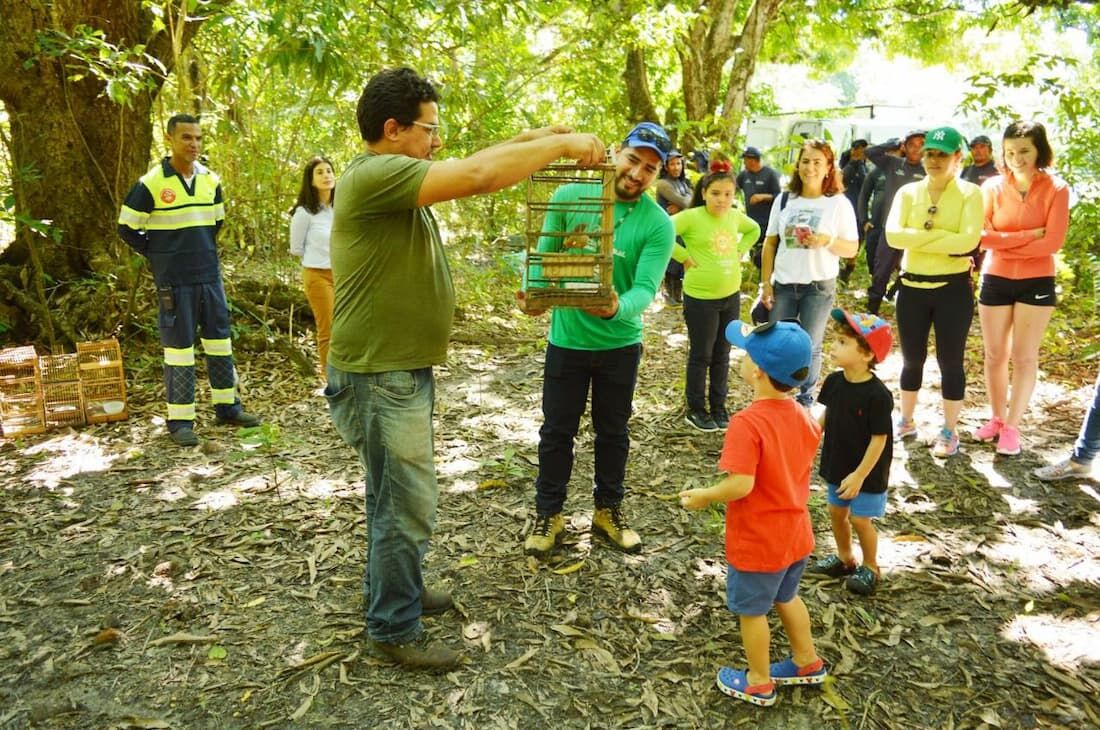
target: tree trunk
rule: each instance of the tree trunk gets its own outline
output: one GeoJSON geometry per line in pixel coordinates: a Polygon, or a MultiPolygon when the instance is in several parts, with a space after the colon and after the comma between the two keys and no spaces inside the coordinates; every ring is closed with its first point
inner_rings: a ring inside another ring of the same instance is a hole
{"type": "MultiPolygon", "coordinates": [[[[115,233],[119,207],[128,189],[148,169],[153,132],[150,110],[165,77],[151,70],[140,72],[141,90],[129,94],[122,105],[107,95],[107,80],[91,72],[88,62],[105,43],[125,51],[144,43],[146,55],[158,60],[171,73],[178,50],[186,47],[205,18],[177,17],[173,37],[163,30],[154,31],[154,16],[147,4],[126,0],[0,0],[0,97],[9,116],[11,129],[10,148],[17,216],[49,222],[51,238],[40,235],[26,225],[17,225],[16,240],[0,257],[8,281],[14,274],[44,280],[47,287],[74,283],[92,273],[105,274],[117,269],[125,248],[115,233]],[[25,271],[32,266],[32,247],[42,271],[25,271]],[[102,31],[102,36],[91,36],[82,27],[102,31]],[[70,41],[84,37],[84,44],[70,41]]],[[[50,304],[40,300],[37,312],[26,312],[24,322],[11,323],[19,333],[36,319],[38,327],[49,331],[50,304]]],[[[205,3],[207,15],[229,0],[205,3]]]]}
{"type": "Polygon", "coordinates": [[[629,48],[626,58],[626,67],[623,77],[625,82],[631,122],[649,121],[658,122],[659,116],[650,89],[646,67],[644,48],[629,48]]]}
{"type": "Polygon", "coordinates": [[[687,149],[703,143],[718,131],[714,124],[714,116],[718,106],[723,68],[737,44],[737,38],[732,32],[733,22],[737,7],[737,0],[715,0],[704,2],[685,39],[676,46],[681,65],[682,87],[685,105],[685,118],[690,124],[681,143],[687,149]]]}
{"type": "Polygon", "coordinates": [[[725,98],[722,109],[722,132],[726,138],[731,140],[737,137],[743,119],[748,97],[748,86],[754,73],[756,60],[763,47],[768,27],[776,15],[783,0],[755,0],[745,21],[739,40],[739,51],[736,55],[730,71],[725,98]]]}

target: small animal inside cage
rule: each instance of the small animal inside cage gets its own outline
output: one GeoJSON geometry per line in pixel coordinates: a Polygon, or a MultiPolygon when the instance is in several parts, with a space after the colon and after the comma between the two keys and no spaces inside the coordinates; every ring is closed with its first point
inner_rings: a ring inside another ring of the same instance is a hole
{"type": "Polygon", "coordinates": [[[575,307],[606,307],[612,302],[612,277],[614,257],[614,166],[610,164],[588,167],[556,162],[530,176],[527,189],[526,254],[522,305],[528,311],[541,311],[553,306],[575,307]]]}

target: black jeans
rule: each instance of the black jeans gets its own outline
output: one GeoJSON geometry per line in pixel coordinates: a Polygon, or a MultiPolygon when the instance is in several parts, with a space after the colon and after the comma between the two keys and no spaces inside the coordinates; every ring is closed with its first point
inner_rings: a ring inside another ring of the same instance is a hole
{"type": "Polygon", "coordinates": [[[895,311],[903,363],[900,379],[900,389],[906,391],[919,391],[922,385],[924,365],[927,357],[929,336],[934,327],[936,346],[936,357],[940,368],[942,397],[946,400],[962,400],[965,395],[966,380],[964,362],[967,339],[974,312],[974,300],[972,284],[967,275],[935,289],[925,289],[901,284],[895,311]]]}
{"type": "Polygon", "coordinates": [[[623,500],[626,462],[629,450],[629,420],[641,351],[641,344],[605,351],[585,351],[562,348],[549,343],[545,357],[542,405],[544,422],[540,430],[539,471],[536,481],[536,510],[539,515],[546,516],[561,512],[565,502],[574,459],[574,442],[588,399],[589,385],[592,392],[591,418],[595,435],[594,500],[597,508],[617,506],[623,500]]]}
{"type": "Polygon", "coordinates": [[[730,322],[739,318],[740,294],[736,293],[720,299],[698,299],[684,295],[683,313],[689,336],[689,353],[687,363],[685,386],[685,396],[689,410],[705,411],[709,402],[710,412],[724,411],[728,389],[729,360],[730,346],[725,336],[725,329],[730,322]],[[706,388],[708,372],[710,377],[709,393],[706,388]]]}

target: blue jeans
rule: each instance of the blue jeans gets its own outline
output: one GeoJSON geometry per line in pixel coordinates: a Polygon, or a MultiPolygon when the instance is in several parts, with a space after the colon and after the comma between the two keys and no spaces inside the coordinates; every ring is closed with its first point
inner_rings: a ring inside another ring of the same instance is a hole
{"type": "Polygon", "coordinates": [[[812,405],[814,400],[814,391],[821,367],[821,357],[823,338],[835,297],[835,278],[803,284],[781,284],[777,283],[773,285],[774,302],[770,315],[770,322],[785,319],[797,319],[804,330],[809,334],[812,344],[812,357],[808,378],[800,387],[797,399],[804,406],[812,405]]]}
{"type": "Polygon", "coordinates": [[[1079,435],[1074,447],[1071,459],[1076,463],[1089,466],[1100,452],[1100,375],[1098,375],[1095,390],[1094,399],[1086,413],[1079,435]]]}
{"type": "Polygon", "coordinates": [[[740,294],[735,293],[727,297],[719,299],[697,299],[688,295],[684,295],[683,312],[689,336],[689,352],[686,372],[685,393],[688,409],[694,411],[706,411],[708,400],[711,413],[725,410],[728,385],[730,345],[725,336],[725,329],[730,322],[739,318],[740,294]],[[709,393],[706,388],[708,372],[710,377],[709,393]]]}
{"type": "Polygon", "coordinates": [[[364,602],[368,635],[375,640],[390,643],[406,643],[421,634],[422,561],[435,525],[438,491],[433,458],[433,427],[434,378],[432,368],[365,374],[346,372],[329,365],[325,392],[334,426],[342,438],[357,452],[366,472],[365,489],[367,528],[366,570],[364,576],[364,602]]]}
{"type": "Polygon", "coordinates": [[[629,420],[641,349],[641,344],[605,351],[586,351],[563,348],[548,344],[545,360],[542,404],[544,421],[540,429],[539,472],[536,481],[536,510],[539,515],[548,516],[561,512],[565,502],[574,459],[574,440],[587,403],[589,384],[592,392],[592,420],[595,436],[594,500],[597,508],[617,506],[623,500],[626,462],[629,450],[629,420]]]}

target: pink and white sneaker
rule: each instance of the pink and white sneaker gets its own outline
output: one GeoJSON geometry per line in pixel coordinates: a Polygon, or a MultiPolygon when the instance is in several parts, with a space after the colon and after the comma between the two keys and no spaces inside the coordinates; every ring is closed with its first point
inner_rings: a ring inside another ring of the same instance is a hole
{"type": "Polygon", "coordinates": [[[1021,450],[1019,429],[1015,427],[1006,424],[1001,427],[997,442],[996,452],[1001,455],[1005,455],[1010,456],[1019,454],[1021,450]]]}
{"type": "Polygon", "coordinates": [[[1002,419],[998,417],[993,417],[982,426],[973,432],[973,437],[980,442],[991,442],[995,440],[1001,432],[1005,425],[1002,419]]]}

